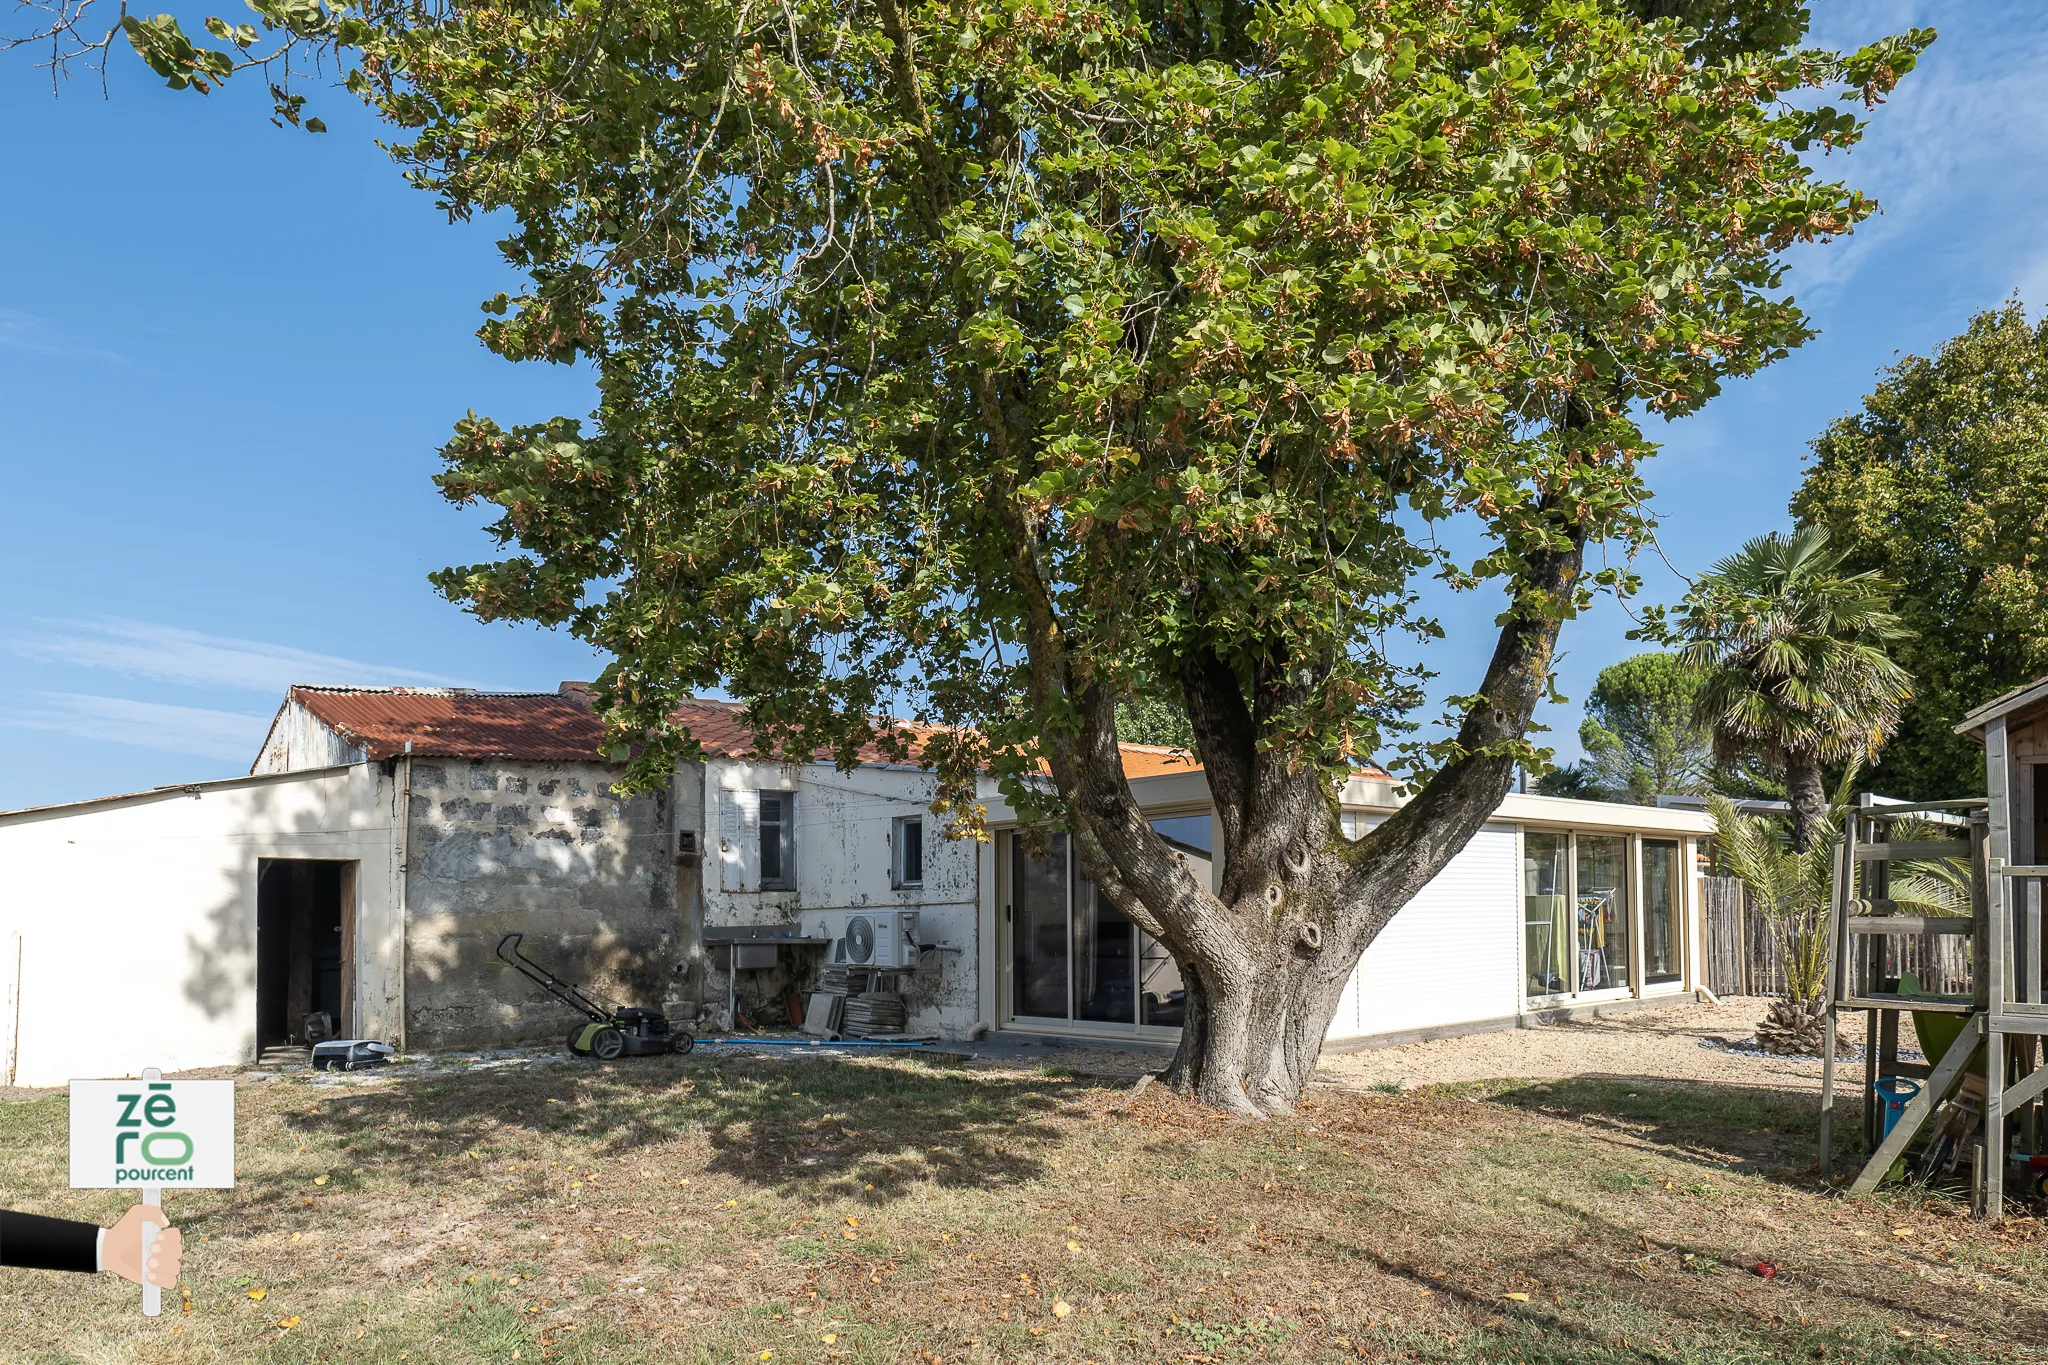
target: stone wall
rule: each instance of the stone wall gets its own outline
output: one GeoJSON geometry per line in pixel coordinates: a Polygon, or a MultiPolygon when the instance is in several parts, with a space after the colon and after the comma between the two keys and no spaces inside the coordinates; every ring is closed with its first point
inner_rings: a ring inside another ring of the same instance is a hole
{"type": "Polygon", "coordinates": [[[523,932],[526,952],[556,973],[622,1005],[660,1006],[683,948],[669,838],[672,825],[670,793],[625,797],[612,788],[623,768],[606,763],[412,760],[408,806],[406,988],[407,1044],[422,1049],[487,1046],[564,1039],[578,1016],[496,959],[496,947],[506,933],[523,932]]]}

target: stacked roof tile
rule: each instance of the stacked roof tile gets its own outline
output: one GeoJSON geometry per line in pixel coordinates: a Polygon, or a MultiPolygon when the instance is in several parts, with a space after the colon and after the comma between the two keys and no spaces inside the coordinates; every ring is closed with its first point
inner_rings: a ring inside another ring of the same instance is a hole
{"type": "MultiPolygon", "coordinates": [[[[567,681],[554,693],[486,692],[464,689],[293,686],[289,697],[371,759],[387,759],[409,752],[421,757],[500,758],[540,761],[597,761],[605,757],[604,726],[591,709],[590,684],[567,681]]],[[[689,730],[709,757],[727,759],[757,758],[754,736],[740,703],[693,697],[671,713],[672,720],[689,730]]],[[[1127,770],[1132,778],[1200,767],[1186,752],[1156,746],[1124,745],[1127,770]]],[[[879,764],[893,760],[872,744],[860,751],[861,762],[879,764]]],[[[928,728],[905,725],[914,742],[932,733],[928,728]]]]}
{"type": "MultiPolygon", "coordinates": [[[[538,761],[600,761],[605,757],[604,724],[592,713],[589,683],[564,682],[556,693],[487,692],[463,689],[292,686],[290,698],[373,760],[392,758],[409,751],[420,757],[499,758],[538,761]]],[[[753,734],[740,703],[693,698],[672,711],[672,720],[689,730],[709,757],[733,759],[757,758],[753,734]]],[[[1187,751],[1160,746],[1121,744],[1127,776],[1133,779],[1200,770],[1199,761],[1187,751]]],[[[892,760],[872,744],[860,753],[861,762],[879,764],[892,760]]],[[[926,728],[905,725],[915,740],[934,733],[926,728]]]]}

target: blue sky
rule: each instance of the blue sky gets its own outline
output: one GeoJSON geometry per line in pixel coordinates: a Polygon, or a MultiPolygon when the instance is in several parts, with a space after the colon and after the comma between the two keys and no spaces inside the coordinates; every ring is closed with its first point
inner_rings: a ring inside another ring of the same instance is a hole
{"type": "MultiPolygon", "coordinates": [[[[19,51],[0,61],[0,551],[0,810],[243,772],[287,682],[319,681],[543,688],[596,673],[602,662],[573,638],[530,628],[480,625],[430,593],[428,570],[489,555],[479,515],[447,507],[429,483],[439,442],[467,408],[510,422],[589,408],[586,374],[499,362],[474,341],[479,302],[512,282],[497,261],[490,224],[450,225],[375,147],[376,125],[343,95],[319,99],[332,131],[321,138],[271,127],[259,84],[247,79],[207,99],[167,91],[122,51],[111,65],[110,98],[82,79],[53,100],[48,79],[19,51]]],[[[1667,555],[1693,573],[1753,534],[1783,526],[1808,438],[1856,402],[1897,352],[1923,352],[2017,290],[2035,308],[2048,297],[2048,100],[2048,27],[2036,3],[1815,0],[1819,38],[1847,46],[1918,23],[1939,26],[1944,37],[1894,101],[1875,112],[1865,146],[1833,165],[1886,209],[1849,241],[1800,251],[1790,283],[1823,335],[1762,377],[1735,386],[1700,415],[1652,432],[1666,447],[1652,468],[1667,555]]],[[[1574,700],[1546,715],[1568,755],[1584,690],[1600,667],[1631,652],[1624,613],[1607,603],[1567,631],[1561,686],[1574,700]]],[[[1429,654],[1443,693],[1469,690],[1491,647],[1492,602],[1463,598],[1445,606],[1452,639],[1429,654]]],[[[1681,585],[1651,563],[1647,597],[1668,600],[1681,585]]]]}

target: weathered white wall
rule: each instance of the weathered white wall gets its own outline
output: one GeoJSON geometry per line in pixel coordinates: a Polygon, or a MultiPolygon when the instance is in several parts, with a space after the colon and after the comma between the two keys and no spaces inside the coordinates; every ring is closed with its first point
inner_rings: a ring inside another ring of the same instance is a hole
{"type": "MultiPolygon", "coordinates": [[[[954,950],[930,953],[903,981],[912,1030],[964,1037],[979,1017],[976,986],[978,861],[973,841],[945,839],[941,820],[928,813],[935,783],[930,773],[894,767],[864,767],[843,774],[828,764],[780,765],[717,760],[706,763],[704,921],[706,926],[748,926],[794,922],[818,912],[887,908],[915,909],[920,915],[919,938],[954,950]],[[794,888],[783,892],[759,890],[757,792],[765,789],[795,792],[794,888]],[[892,886],[894,821],[907,814],[924,816],[924,873],[921,887],[892,886]]],[[[726,991],[723,949],[709,951],[706,1004],[721,1015],[726,991]]],[[[813,980],[822,949],[782,949],[785,960],[797,966],[790,986],[801,991],[813,980]]]]}
{"type": "Polygon", "coordinates": [[[1520,944],[1522,932],[1516,826],[1490,823],[1388,924],[1361,959],[1327,1033],[1332,1039],[1391,1033],[1516,1016],[1520,1009],[1520,944]]]}
{"type": "Polygon", "coordinates": [[[287,700],[274,720],[263,747],[251,768],[251,774],[270,774],[360,763],[366,756],[362,750],[350,744],[296,701],[287,700]]]}
{"type": "Polygon", "coordinates": [[[395,789],[378,764],[249,778],[0,816],[0,946],[20,935],[19,981],[10,960],[2,973],[19,989],[20,1030],[12,1042],[18,1084],[59,1086],[72,1077],[131,1076],[152,1065],[171,1071],[245,1062],[255,1059],[255,964],[258,861],[268,857],[357,861],[356,1033],[387,1038],[398,1034],[400,947],[394,900],[397,875],[395,789]]]}

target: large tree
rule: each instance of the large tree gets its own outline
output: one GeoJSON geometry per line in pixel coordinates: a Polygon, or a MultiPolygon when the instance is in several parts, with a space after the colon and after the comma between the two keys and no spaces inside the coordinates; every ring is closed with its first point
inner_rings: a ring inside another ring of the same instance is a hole
{"type": "Polygon", "coordinates": [[[1601,670],[1589,695],[1579,734],[1595,785],[1636,804],[1654,804],[1660,794],[1696,794],[1710,789],[1714,775],[1712,735],[1695,716],[1695,704],[1705,676],[1670,652],[1650,651],[1628,657],[1601,670]]]}
{"type": "MultiPolygon", "coordinates": [[[[1173,952],[1190,994],[1171,1084],[1236,1112],[1284,1112],[1309,1078],[1341,989],[1365,947],[1492,813],[1521,761],[1561,625],[1620,570],[1587,571],[1589,544],[1629,551],[1648,531],[1639,413],[1682,416],[1810,335],[1778,287],[1784,247],[1849,231],[1872,203],[1814,174],[1799,153],[1854,142],[1862,126],[1825,91],[1874,102],[1933,36],[1921,31],[1846,56],[1802,48],[1806,13],[1797,0],[1212,1],[485,0],[446,10],[378,3],[342,11],[360,60],[352,80],[405,135],[394,154],[454,215],[506,214],[505,253],[528,283],[491,303],[483,340],[508,359],[590,364],[602,395],[595,414],[508,429],[472,416],[446,449],[445,494],[495,505],[508,558],[439,574],[440,588],[484,617],[563,625],[615,656],[600,695],[640,783],[660,783],[692,742],[667,721],[679,696],[719,683],[746,700],[761,743],[786,752],[909,744],[884,715],[928,721],[942,807],[973,827],[977,775],[992,774],[1026,817],[1070,831],[1099,893],[1173,952]],[[1224,835],[1222,889],[1214,895],[1150,828],[1125,781],[1115,741],[1118,698],[1170,698],[1189,716],[1224,835]],[[1495,648],[1434,739],[1408,738],[1424,678],[1399,662],[1402,638],[1439,635],[1411,588],[1425,572],[1499,602],[1495,648]],[[1333,783],[1375,752],[1413,780],[1409,804],[1355,844],[1341,837],[1333,783]],[[1462,519],[1487,547],[1460,561],[1443,526],[1462,519]]],[[[176,76],[184,53],[158,32],[151,59],[176,76]]]]}
{"type": "Polygon", "coordinates": [[[1898,658],[1914,676],[1917,694],[1906,708],[1879,775],[1886,790],[1923,799],[1983,792],[1982,748],[1952,731],[1964,712],[2009,688],[2048,672],[2048,369],[2048,320],[2031,326],[2019,301],[1974,316],[1966,329],[1927,357],[1909,356],[1887,370],[1860,410],[1833,423],[1813,443],[1815,460],[1792,504],[1801,523],[1827,526],[1853,568],[1878,570],[1898,586],[1897,610],[1915,635],[1896,646],[1898,658]]]}
{"type": "Polygon", "coordinates": [[[1908,634],[1891,608],[1892,586],[1875,571],[1848,572],[1825,527],[1755,537],[1703,575],[1681,605],[1676,631],[1686,643],[1679,656],[1705,675],[1696,695],[1696,718],[1712,734],[1716,757],[1730,765],[1757,759],[1782,777],[1789,797],[1792,851],[1803,854],[1820,844],[1829,821],[1824,766],[1856,768],[1872,763],[1896,727],[1902,707],[1911,694],[1911,679],[1888,652],[1908,634]]]}

